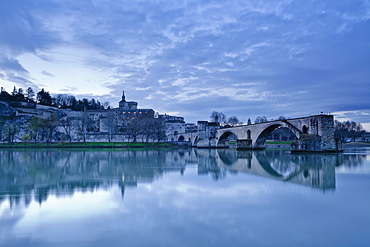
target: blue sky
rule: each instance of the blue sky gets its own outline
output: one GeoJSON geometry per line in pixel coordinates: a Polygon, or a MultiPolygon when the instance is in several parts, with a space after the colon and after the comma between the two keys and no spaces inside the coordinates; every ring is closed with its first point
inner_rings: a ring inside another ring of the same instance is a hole
{"type": "Polygon", "coordinates": [[[119,0],[1,0],[0,5],[0,84],[9,92],[16,86],[24,89],[30,86],[36,91],[44,88],[52,94],[63,93],[72,94],[79,98],[88,97],[110,102],[116,108],[123,89],[127,100],[138,101],[141,108],[151,108],[161,113],[184,116],[186,121],[208,120],[212,111],[220,111],[229,116],[236,115],[242,122],[264,115],[269,119],[281,116],[295,117],[323,111],[333,113],[340,121],[350,119],[361,123],[370,131],[370,1],[342,1],[322,0],[302,1],[288,0],[254,1],[154,0],[123,1],[119,0]]]}

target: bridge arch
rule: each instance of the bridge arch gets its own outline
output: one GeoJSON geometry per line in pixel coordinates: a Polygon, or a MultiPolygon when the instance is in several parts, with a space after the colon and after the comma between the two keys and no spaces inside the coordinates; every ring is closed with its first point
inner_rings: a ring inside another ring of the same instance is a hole
{"type": "Polygon", "coordinates": [[[254,148],[264,148],[265,142],[266,141],[268,136],[270,135],[272,131],[282,126],[281,124],[272,124],[263,129],[259,135],[258,136],[254,143],[254,148]]]}
{"type": "Polygon", "coordinates": [[[181,135],[180,135],[178,139],[179,142],[181,142],[185,141],[185,137],[181,135]]]}
{"type": "Polygon", "coordinates": [[[303,125],[302,128],[302,132],[303,134],[307,134],[308,132],[308,127],[305,125],[303,125]]]}
{"type": "Polygon", "coordinates": [[[235,141],[239,139],[237,135],[232,131],[226,131],[218,138],[217,147],[229,147],[229,140],[235,140],[235,141]]]}
{"type": "Polygon", "coordinates": [[[257,137],[254,142],[253,147],[256,148],[263,148],[265,147],[265,143],[267,139],[267,138],[271,133],[273,131],[278,128],[283,127],[285,127],[289,129],[297,138],[297,139],[299,138],[299,134],[296,130],[291,128],[291,126],[287,125],[283,122],[276,122],[266,126],[257,136],[257,137]]]}

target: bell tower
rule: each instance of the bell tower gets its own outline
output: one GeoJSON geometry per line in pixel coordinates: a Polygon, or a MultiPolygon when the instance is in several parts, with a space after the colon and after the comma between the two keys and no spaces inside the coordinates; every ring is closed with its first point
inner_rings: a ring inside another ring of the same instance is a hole
{"type": "Polygon", "coordinates": [[[125,91],[123,89],[122,94],[122,100],[120,101],[125,102],[126,102],[125,97],[125,91]]]}
{"type": "Polygon", "coordinates": [[[122,99],[119,103],[119,108],[126,108],[127,104],[127,103],[125,99],[125,93],[123,89],[122,94],[122,99]]]}

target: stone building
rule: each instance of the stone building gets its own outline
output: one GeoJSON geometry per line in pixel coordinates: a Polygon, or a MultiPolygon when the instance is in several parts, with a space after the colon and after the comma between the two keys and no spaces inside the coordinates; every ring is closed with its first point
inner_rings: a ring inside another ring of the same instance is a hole
{"type": "Polygon", "coordinates": [[[119,107],[113,109],[114,113],[114,118],[115,126],[122,129],[123,126],[123,128],[134,119],[153,118],[154,118],[154,113],[155,113],[153,109],[141,109],[136,106],[138,106],[138,102],[132,101],[127,101],[126,102],[124,90],[123,92],[121,101],[119,103],[119,107]]]}
{"type": "MultiPolygon", "coordinates": [[[[167,139],[167,141],[178,141],[181,137],[186,131],[185,122],[183,117],[174,116],[170,116],[170,115],[165,114],[163,115],[158,115],[158,118],[163,120],[163,122],[165,126],[165,132],[167,139]]],[[[184,137],[181,138],[180,141],[184,141],[184,137]]]]}
{"type": "MultiPolygon", "coordinates": [[[[186,124],[183,117],[177,116],[173,116],[165,114],[156,116],[153,109],[144,109],[138,108],[138,102],[132,101],[126,101],[124,90],[118,108],[112,108],[96,110],[74,111],[70,109],[62,109],[55,107],[36,104],[29,108],[27,104],[16,107],[12,106],[7,102],[0,102],[0,116],[11,116],[21,119],[17,122],[24,122],[25,125],[32,116],[45,119],[54,114],[57,113],[60,123],[56,130],[55,140],[60,140],[68,134],[73,141],[127,141],[127,133],[129,124],[135,120],[150,122],[158,126],[158,123],[164,127],[164,136],[160,136],[162,141],[189,141],[185,134],[192,131],[196,131],[196,126],[193,124],[186,124]]],[[[138,136],[137,141],[146,140],[145,135],[149,135],[143,131],[142,137],[138,136]]],[[[145,124],[140,128],[145,128],[145,124]]]]}

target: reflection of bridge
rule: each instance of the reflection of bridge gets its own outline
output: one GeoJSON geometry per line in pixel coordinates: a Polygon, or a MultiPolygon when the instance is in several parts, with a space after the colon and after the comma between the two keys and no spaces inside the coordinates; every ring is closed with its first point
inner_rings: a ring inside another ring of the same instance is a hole
{"type": "MultiPolygon", "coordinates": [[[[262,150],[256,151],[238,151],[230,149],[220,149],[209,151],[213,153],[215,163],[218,167],[226,169],[230,171],[235,171],[252,174],[276,180],[279,180],[322,189],[324,190],[331,189],[335,189],[335,167],[341,164],[341,155],[333,154],[324,155],[320,154],[293,154],[286,153],[280,150],[272,150],[266,151],[262,150]]],[[[210,154],[205,150],[198,150],[198,153],[201,158],[203,151],[206,158],[210,154]]],[[[215,168],[211,169],[212,165],[202,164],[200,161],[199,166],[205,165],[209,167],[208,170],[215,171],[215,168]]]]}
{"type": "Polygon", "coordinates": [[[197,147],[210,148],[210,147],[219,148],[229,147],[232,141],[237,149],[259,149],[264,148],[267,137],[274,129],[281,127],[285,127],[291,130],[298,139],[292,145],[292,151],[296,151],[303,152],[307,151],[312,152],[338,152],[342,151],[341,143],[334,138],[334,120],[332,115],[317,115],[292,119],[279,120],[261,123],[225,128],[220,128],[214,125],[210,125],[206,121],[198,122],[198,131],[196,135],[187,136],[182,138],[192,140],[192,144],[197,147]]]}

